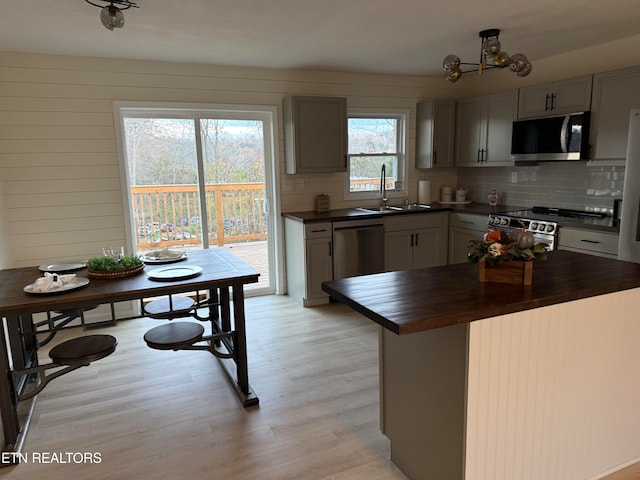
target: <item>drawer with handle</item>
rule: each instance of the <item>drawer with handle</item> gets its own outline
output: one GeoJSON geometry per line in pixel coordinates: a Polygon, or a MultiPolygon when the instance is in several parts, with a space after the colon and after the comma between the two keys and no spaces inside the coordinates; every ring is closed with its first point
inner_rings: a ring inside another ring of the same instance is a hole
{"type": "Polygon", "coordinates": [[[304,238],[307,239],[319,238],[332,237],[332,226],[331,222],[320,222],[318,223],[308,223],[304,225],[304,238]]]}
{"type": "Polygon", "coordinates": [[[574,249],[611,255],[617,255],[618,249],[618,240],[619,236],[617,234],[588,230],[576,229],[564,227],[559,229],[559,248],[570,250],[574,249]]]}

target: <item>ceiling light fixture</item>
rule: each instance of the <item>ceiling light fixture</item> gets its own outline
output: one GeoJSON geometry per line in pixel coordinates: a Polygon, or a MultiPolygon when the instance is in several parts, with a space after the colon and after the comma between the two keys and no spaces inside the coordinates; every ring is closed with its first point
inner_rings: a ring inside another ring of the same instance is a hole
{"type": "Polygon", "coordinates": [[[109,30],[114,31],[112,30],[123,28],[125,21],[122,11],[132,7],[139,8],[137,4],[128,0],[97,0],[103,2],[100,5],[89,0],[84,0],[88,3],[94,6],[101,8],[100,19],[103,26],[109,30]],[[120,5],[120,8],[114,5],[115,4],[120,5]]]}
{"type": "Polygon", "coordinates": [[[530,74],[532,70],[532,65],[526,56],[520,53],[515,54],[510,57],[507,53],[501,50],[501,44],[498,39],[500,33],[500,29],[489,29],[478,32],[481,39],[480,63],[471,63],[461,62],[459,57],[453,54],[447,55],[444,59],[442,65],[445,71],[445,78],[451,82],[455,82],[465,73],[478,71],[478,75],[482,75],[484,70],[495,68],[506,68],[520,77],[524,77],[530,74]],[[461,65],[470,65],[478,67],[476,68],[462,72],[461,65]],[[486,60],[493,59],[493,63],[490,66],[486,60]]]}

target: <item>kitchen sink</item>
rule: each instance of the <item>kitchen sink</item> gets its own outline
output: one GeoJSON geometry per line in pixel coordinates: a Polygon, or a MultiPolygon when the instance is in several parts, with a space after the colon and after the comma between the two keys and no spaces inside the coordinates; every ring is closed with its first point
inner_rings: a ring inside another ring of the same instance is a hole
{"type": "Polygon", "coordinates": [[[369,212],[388,213],[386,212],[402,211],[402,207],[390,206],[377,206],[373,207],[359,207],[356,209],[369,212]]]}
{"type": "Polygon", "coordinates": [[[401,211],[414,210],[423,210],[431,208],[432,206],[416,203],[399,206],[385,206],[363,207],[359,207],[358,210],[367,211],[367,212],[388,213],[401,211]]]}

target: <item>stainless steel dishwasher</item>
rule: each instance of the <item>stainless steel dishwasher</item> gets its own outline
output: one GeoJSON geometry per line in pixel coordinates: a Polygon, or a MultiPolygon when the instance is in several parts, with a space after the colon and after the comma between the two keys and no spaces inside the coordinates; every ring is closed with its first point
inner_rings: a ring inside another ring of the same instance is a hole
{"type": "Polygon", "coordinates": [[[384,234],[382,218],[373,219],[350,220],[333,222],[333,278],[337,279],[366,274],[384,272],[384,234]]]}

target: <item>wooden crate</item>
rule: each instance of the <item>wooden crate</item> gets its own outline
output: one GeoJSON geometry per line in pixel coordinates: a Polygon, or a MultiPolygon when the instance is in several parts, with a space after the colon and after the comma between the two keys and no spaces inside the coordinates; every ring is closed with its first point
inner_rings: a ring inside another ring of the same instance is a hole
{"type": "Polygon", "coordinates": [[[493,266],[486,265],[486,261],[482,260],[478,262],[478,282],[488,282],[532,285],[533,261],[507,261],[501,262],[493,266]]]}

